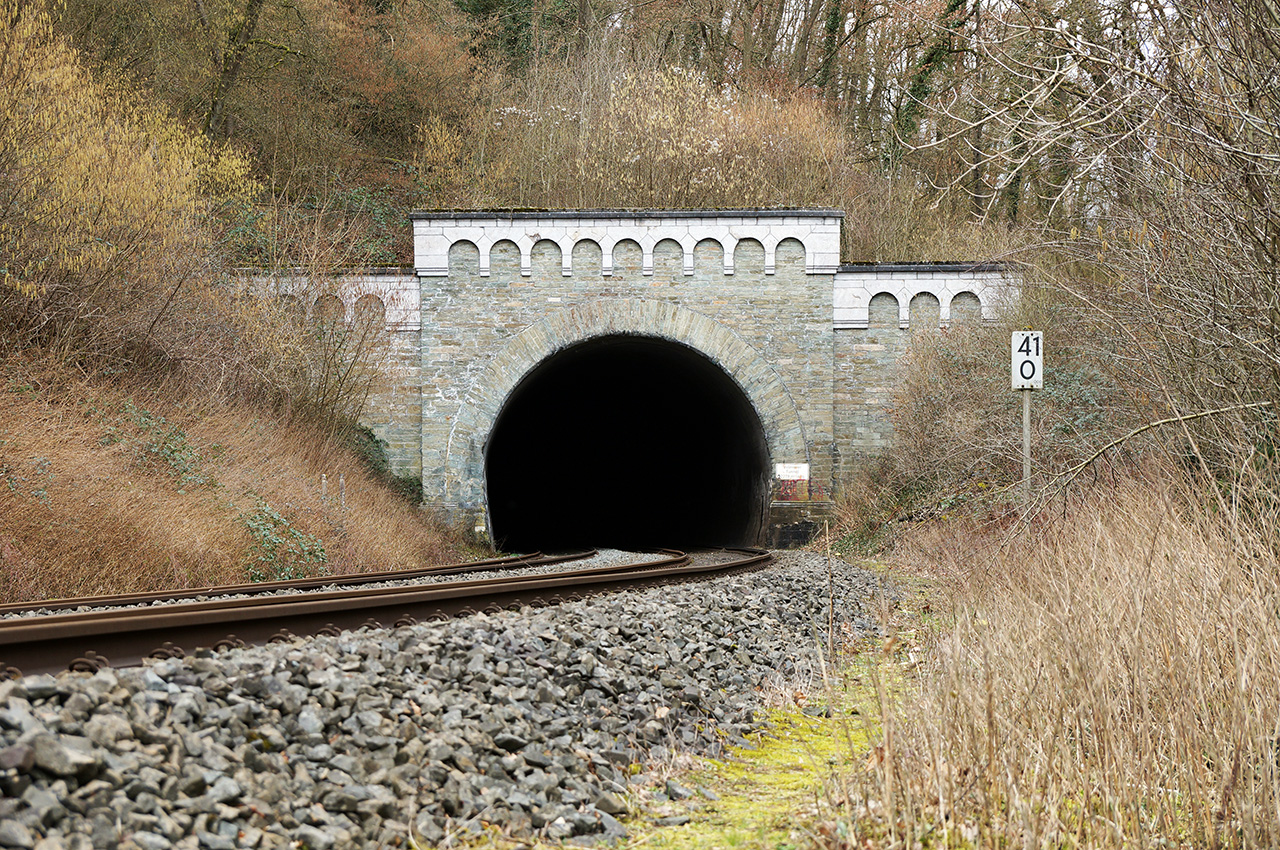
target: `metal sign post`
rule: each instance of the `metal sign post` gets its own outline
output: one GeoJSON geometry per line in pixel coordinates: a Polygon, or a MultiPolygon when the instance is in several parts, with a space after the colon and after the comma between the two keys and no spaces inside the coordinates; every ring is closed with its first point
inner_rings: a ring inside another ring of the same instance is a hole
{"type": "Polygon", "coordinates": [[[1011,381],[1013,389],[1021,391],[1023,396],[1023,469],[1022,492],[1024,504],[1029,504],[1031,497],[1031,394],[1034,389],[1043,389],[1043,348],[1042,331],[1017,331],[1012,333],[1011,348],[1011,381]]]}
{"type": "Polygon", "coordinates": [[[1023,402],[1023,467],[1022,492],[1024,505],[1030,504],[1031,498],[1031,396],[1032,390],[1028,389],[1021,390],[1023,402]]]}

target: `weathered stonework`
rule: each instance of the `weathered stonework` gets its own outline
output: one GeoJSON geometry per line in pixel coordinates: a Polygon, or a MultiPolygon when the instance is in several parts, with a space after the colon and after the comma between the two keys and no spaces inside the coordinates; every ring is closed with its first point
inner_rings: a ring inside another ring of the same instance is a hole
{"type": "Polygon", "coordinates": [[[839,242],[838,212],[776,212],[711,212],[415,216],[415,242],[422,285],[422,461],[425,500],[457,514],[480,517],[484,512],[483,447],[512,388],[537,364],[565,347],[601,336],[636,334],[668,340],[696,349],[721,367],[741,388],[759,414],[773,462],[808,465],[811,496],[825,503],[832,491],[833,424],[830,385],[832,362],[831,295],[839,242]]]}
{"type": "Polygon", "coordinates": [[[905,330],[910,326],[916,296],[930,295],[938,311],[933,319],[945,328],[953,318],[953,312],[958,316],[977,308],[983,318],[992,318],[1004,294],[1004,269],[994,264],[930,263],[866,263],[841,265],[834,278],[833,321],[835,328],[867,329],[872,299],[881,294],[890,295],[898,308],[898,326],[905,330]]]}
{"type": "Polygon", "coordinates": [[[371,389],[364,416],[365,422],[386,445],[390,471],[397,476],[421,477],[422,409],[420,374],[420,330],[402,328],[391,324],[382,382],[371,389]]]}
{"type": "Polygon", "coordinates": [[[392,339],[392,380],[372,398],[367,420],[389,445],[395,471],[422,475],[425,503],[481,525],[485,516],[485,444],[506,401],[523,378],[554,354],[590,339],[632,334],[671,341],[701,352],[738,385],[760,417],[771,463],[808,470],[808,481],[776,481],[767,537],[774,542],[794,542],[820,526],[841,477],[858,459],[881,452],[892,442],[890,403],[897,365],[914,329],[991,315],[1005,288],[999,267],[954,264],[838,266],[840,211],[721,211],[414,214],[416,279],[402,273],[353,277],[342,301],[354,303],[361,292],[374,291],[387,300],[392,339]]]}
{"type": "Polygon", "coordinates": [[[307,300],[301,307],[311,313],[326,299],[336,299],[342,316],[348,324],[356,321],[357,313],[370,310],[385,323],[386,336],[379,348],[382,355],[382,380],[371,389],[363,420],[386,445],[391,472],[396,475],[419,477],[421,473],[421,392],[419,379],[421,331],[420,281],[412,269],[380,268],[337,277],[311,281],[300,271],[267,277],[257,272],[245,272],[249,287],[267,296],[307,300]]]}
{"type": "Polygon", "coordinates": [[[858,264],[841,266],[835,277],[833,322],[835,349],[833,383],[838,455],[836,477],[841,478],[865,458],[882,453],[892,444],[893,434],[891,401],[899,375],[899,361],[908,349],[914,332],[948,327],[951,323],[990,319],[1008,291],[1004,271],[997,265],[942,263],[936,264],[858,264]]]}

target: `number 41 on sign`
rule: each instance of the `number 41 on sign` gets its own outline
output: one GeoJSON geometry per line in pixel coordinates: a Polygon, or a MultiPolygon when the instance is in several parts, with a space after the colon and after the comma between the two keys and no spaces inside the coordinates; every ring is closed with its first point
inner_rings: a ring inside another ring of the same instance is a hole
{"type": "Polygon", "coordinates": [[[1013,389],[1043,389],[1043,368],[1042,331],[1017,331],[1012,333],[1011,356],[1011,380],[1013,389]]]}

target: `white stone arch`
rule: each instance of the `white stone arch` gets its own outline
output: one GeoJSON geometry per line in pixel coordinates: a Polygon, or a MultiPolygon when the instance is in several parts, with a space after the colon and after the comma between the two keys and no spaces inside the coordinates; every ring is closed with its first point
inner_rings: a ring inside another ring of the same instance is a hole
{"type": "Polygon", "coordinates": [[[669,236],[655,241],[652,247],[649,275],[656,275],[657,260],[660,253],[657,248],[664,245],[669,246],[663,251],[674,249],[680,253],[679,266],[681,271],[676,273],[683,277],[683,270],[690,264],[690,258],[685,247],[678,239],[669,236]]]}
{"type": "Polygon", "coordinates": [[[339,295],[331,291],[327,291],[319,294],[311,305],[311,313],[314,319],[324,323],[348,321],[348,306],[339,295]]]}
{"type": "Polygon", "coordinates": [[[531,259],[533,247],[540,239],[535,235],[525,233],[510,237],[518,246],[520,253],[520,273],[522,277],[528,277],[532,276],[532,261],[531,259]]]}
{"type": "Polygon", "coordinates": [[[372,292],[366,292],[357,296],[348,309],[349,315],[348,321],[354,323],[358,318],[362,323],[367,317],[385,326],[388,313],[387,305],[384,300],[379,294],[372,292]]]}
{"type": "Polygon", "coordinates": [[[765,244],[766,234],[761,236],[747,236],[733,239],[732,244],[725,243],[724,275],[728,276],[734,274],[737,269],[737,251],[742,250],[750,250],[751,242],[760,246],[762,257],[762,267],[767,268],[772,259],[765,244]]]}
{"type": "Polygon", "coordinates": [[[940,326],[942,305],[940,300],[934,292],[921,290],[914,293],[908,302],[909,325],[914,329],[921,329],[931,327],[936,328],[940,326]],[[926,315],[929,320],[925,320],[926,315]]]}
{"type": "Polygon", "coordinates": [[[764,249],[764,273],[767,275],[774,275],[776,267],[776,248],[782,238],[770,232],[761,238],[761,243],[764,249]]]}
{"type": "MultiPolygon", "coordinates": [[[[517,264],[523,277],[526,273],[526,268],[530,269],[527,274],[531,275],[531,254],[532,242],[524,237],[515,237],[508,235],[500,238],[487,240],[489,244],[483,250],[480,274],[483,278],[491,276],[493,261],[493,254],[496,248],[504,243],[508,243],[515,247],[515,253],[518,258],[517,264]]],[[[499,280],[500,285],[507,285],[507,281],[499,280]]]]}
{"type": "Polygon", "coordinates": [[[642,255],[641,272],[643,276],[652,276],[654,272],[654,250],[658,241],[660,241],[659,237],[650,231],[646,230],[635,237],[641,247],[642,255]]]}
{"type": "Polygon", "coordinates": [[[564,260],[563,275],[567,277],[573,276],[575,270],[572,264],[575,255],[582,246],[589,246],[600,254],[600,274],[604,276],[604,269],[607,261],[611,265],[611,254],[612,248],[610,248],[610,254],[607,259],[601,244],[594,238],[581,238],[572,240],[567,251],[563,254],[564,260]]]}
{"type": "MultiPolygon", "coordinates": [[[[559,254],[559,261],[555,264],[561,268],[563,275],[563,270],[566,262],[563,245],[559,242],[553,239],[540,238],[531,241],[529,253],[529,263],[530,273],[532,273],[533,253],[541,246],[544,251],[554,247],[555,252],[559,254]]],[[[569,261],[571,264],[571,256],[569,261]]]]}
{"type": "Polygon", "coordinates": [[[610,243],[607,267],[604,271],[604,276],[613,276],[617,252],[619,247],[630,243],[638,248],[641,254],[641,275],[648,275],[652,274],[652,245],[647,249],[642,241],[636,236],[625,236],[614,240],[610,243]],[[646,262],[648,266],[646,271],[646,262]]]}
{"type": "MultiPolygon", "coordinates": [[[[620,239],[640,231],[653,233],[654,239],[673,238],[686,249],[686,274],[693,274],[687,256],[700,239],[712,237],[721,244],[726,259],[725,274],[733,274],[732,259],[735,246],[742,238],[756,238],[766,245],[766,275],[773,266],[773,247],[786,238],[797,238],[806,248],[806,274],[833,274],[839,265],[839,230],[843,213],[833,210],[693,210],[634,211],[620,210],[512,212],[479,211],[463,213],[414,213],[415,269],[423,277],[445,276],[449,272],[445,256],[450,243],[459,239],[495,239],[497,234],[527,233],[558,241],[568,254],[571,244],[586,237],[595,240],[602,250],[605,277],[611,275],[612,246],[620,239]]],[[[482,277],[488,274],[487,245],[482,245],[482,277]]]]}
{"type": "Polygon", "coordinates": [[[895,308],[898,314],[898,322],[900,328],[905,328],[909,319],[909,301],[904,301],[900,293],[895,292],[885,289],[881,289],[871,295],[868,301],[868,316],[873,301],[883,296],[893,300],[895,308]]]}
{"type": "Polygon", "coordinates": [[[695,255],[699,245],[714,245],[716,250],[721,254],[717,266],[709,271],[717,271],[728,274],[732,274],[732,254],[726,250],[725,244],[721,240],[711,236],[704,236],[694,239],[692,246],[687,249],[686,257],[690,273],[694,273],[696,262],[695,255]]]}
{"type": "Polygon", "coordinates": [[[481,249],[479,245],[475,240],[465,239],[457,241],[450,245],[447,255],[447,260],[449,267],[455,274],[488,276],[489,248],[481,249]],[[472,258],[466,255],[471,251],[475,251],[474,266],[472,258]]]}
{"type": "Polygon", "coordinates": [[[592,302],[554,313],[517,334],[486,366],[469,387],[461,403],[444,451],[443,502],[463,508],[480,508],[484,503],[484,451],[495,424],[510,394],[530,372],[553,355],[569,347],[603,336],[634,335],[666,340],[689,347],[715,363],[737,384],[759,416],[772,463],[810,463],[808,443],[798,408],[785,384],[763,356],[725,326],[705,315],[674,304],[636,299],[612,299],[592,302]]]}
{"type": "Polygon", "coordinates": [[[349,323],[354,320],[356,305],[360,298],[367,295],[375,296],[383,304],[385,321],[388,329],[400,331],[415,331],[421,328],[421,291],[418,276],[395,269],[373,269],[366,272],[351,274],[325,281],[324,293],[316,292],[312,280],[301,274],[277,277],[264,275],[248,277],[247,284],[259,293],[284,299],[293,304],[301,316],[315,311],[317,299],[322,296],[337,298],[342,304],[342,319],[349,323]]]}
{"type": "Polygon", "coordinates": [[[945,294],[949,295],[940,310],[940,320],[943,326],[949,326],[955,317],[954,312],[957,301],[971,300],[978,302],[980,315],[986,315],[989,311],[989,307],[980,295],[972,288],[957,288],[945,294]]]}
{"type": "Polygon", "coordinates": [[[995,319],[997,305],[1008,298],[1013,280],[1003,267],[995,265],[944,263],[932,264],[872,263],[842,266],[835,275],[833,296],[834,324],[836,328],[863,329],[867,327],[870,299],[883,291],[894,295],[902,309],[900,325],[904,330],[910,326],[909,304],[916,295],[927,293],[937,298],[939,303],[939,326],[946,327],[950,321],[953,299],[963,293],[969,293],[978,299],[983,320],[995,319]]]}

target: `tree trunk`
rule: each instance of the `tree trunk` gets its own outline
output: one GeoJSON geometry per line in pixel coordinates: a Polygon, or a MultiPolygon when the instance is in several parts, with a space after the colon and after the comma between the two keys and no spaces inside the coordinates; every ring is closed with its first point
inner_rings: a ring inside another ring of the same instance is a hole
{"type": "MultiPolygon", "coordinates": [[[[243,14],[228,33],[225,47],[215,54],[215,78],[208,111],[203,129],[207,136],[216,137],[221,136],[225,122],[225,107],[227,98],[234,86],[242,69],[244,59],[257,27],[260,13],[266,0],[247,0],[243,14]]],[[[208,27],[207,18],[201,0],[195,0],[202,21],[208,27]]]]}

